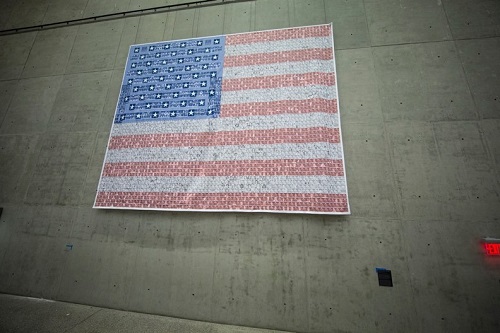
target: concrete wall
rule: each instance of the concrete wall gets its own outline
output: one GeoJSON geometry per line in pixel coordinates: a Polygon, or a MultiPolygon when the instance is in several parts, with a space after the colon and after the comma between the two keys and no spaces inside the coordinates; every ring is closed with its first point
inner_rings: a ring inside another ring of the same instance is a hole
{"type": "MultiPolygon", "coordinates": [[[[500,259],[485,258],[478,242],[481,236],[500,237],[500,1],[492,0],[259,0],[249,2],[193,9],[0,37],[0,206],[4,208],[0,221],[0,292],[217,322],[307,332],[499,332],[500,320],[500,259]],[[336,217],[276,214],[186,213],[93,210],[92,207],[129,44],[190,37],[334,22],[341,113],[352,216],[336,217]],[[392,268],[394,288],[379,287],[374,267],[392,268]]],[[[0,3],[0,29],[36,24],[164,4],[161,0],[136,1],[64,0],[10,1],[0,3]]]]}

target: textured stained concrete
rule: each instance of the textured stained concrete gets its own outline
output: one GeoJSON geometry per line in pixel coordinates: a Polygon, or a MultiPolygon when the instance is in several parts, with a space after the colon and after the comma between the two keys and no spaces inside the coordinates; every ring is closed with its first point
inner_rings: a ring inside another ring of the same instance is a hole
{"type": "MultiPolygon", "coordinates": [[[[0,221],[0,292],[207,321],[303,332],[499,332],[500,322],[500,259],[485,258],[478,242],[482,236],[500,237],[500,2],[496,0],[258,0],[251,2],[186,10],[0,37],[0,206],[4,208],[0,221]],[[129,44],[169,39],[334,22],[339,91],[350,202],[353,214],[347,217],[260,214],[109,211],[91,209],[100,172],[129,44]],[[394,288],[379,288],[374,267],[392,268],[394,288]]],[[[142,1],[12,1],[0,3],[0,29],[164,4],[160,0],[142,1]]]]}

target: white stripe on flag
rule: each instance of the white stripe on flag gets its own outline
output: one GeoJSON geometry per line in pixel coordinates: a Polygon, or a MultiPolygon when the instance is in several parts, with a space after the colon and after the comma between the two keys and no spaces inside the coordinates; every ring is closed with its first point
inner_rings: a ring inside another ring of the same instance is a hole
{"type": "Polygon", "coordinates": [[[326,117],[325,113],[319,112],[312,113],[290,114],[281,114],[266,116],[228,117],[217,119],[182,120],[159,122],[127,123],[116,126],[113,130],[112,136],[147,134],[174,133],[194,133],[226,131],[251,130],[261,130],[283,128],[287,128],[290,123],[296,124],[294,128],[320,127],[338,128],[338,119],[337,114],[326,117]]]}
{"type": "Polygon", "coordinates": [[[335,89],[331,87],[323,85],[311,85],[303,87],[290,87],[267,89],[255,89],[231,91],[224,91],[221,97],[221,104],[233,104],[253,102],[268,102],[286,100],[302,100],[316,98],[330,99],[331,100],[337,98],[335,89]]]}
{"type": "Polygon", "coordinates": [[[247,77],[264,76],[269,75],[270,72],[274,75],[293,74],[300,74],[310,72],[316,72],[333,73],[333,67],[331,67],[331,60],[309,60],[307,61],[285,62],[271,64],[247,66],[242,66],[228,67],[224,68],[223,73],[224,79],[230,79],[247,77]]]}
{"type": "Polygon", "coordinates": [[[337,193],[346,194],[345,184],[342,177],[334,176],[237,176],[171,177],[158,177],[144,176],[142,177],[102,177],[99,190],[105,192],[182,192],[205,193],[221,192],[225,193],[242,192],[247,193],[251,192],[274,193],[326,193],[333,194],[337,193]]]}
{"type": "Polygon", "coordinates": [[[304,50],[309,49],[331,47],[332,43],[331,37],[311,37],[309,38],[288,39],[284,40],[270,41],[258,42],[249,44],[227,45],[225,47],[225,56],[237,56],[239,55],[244,56],[254,54],[295,50],[304,50]]]}
{"type": "Polygon", "coordinates": [[[249,145],[195,147],[143,148],[115,149],[109,149],[106,160],[107,163],[126,162],[141,162],[145,161],[158,162],[202,161],[257,160],[286,159],[310,159],[319,158],[342,159],[342,148],[340,144],[323,142],[315,142],[311,143],[277,144],[249,145]]]}

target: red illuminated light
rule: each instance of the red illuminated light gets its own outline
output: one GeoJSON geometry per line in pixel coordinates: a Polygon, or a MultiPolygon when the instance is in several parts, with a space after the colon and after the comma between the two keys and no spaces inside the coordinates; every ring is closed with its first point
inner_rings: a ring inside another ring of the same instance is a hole
{"type": "Polygon", "coordinates": [[[484,243],[484,245],[486,252],[487,255],[496,256],[500,256],[500,243],[484,243]]]}

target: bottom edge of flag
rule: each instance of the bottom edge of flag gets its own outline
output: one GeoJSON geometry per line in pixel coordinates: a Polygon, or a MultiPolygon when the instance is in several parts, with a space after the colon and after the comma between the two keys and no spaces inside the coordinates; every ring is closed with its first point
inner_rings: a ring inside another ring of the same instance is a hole
{"type": "Polygon", "coordinates": [[[179,209],[157,208],[150,208],[118,207],[94,206],[91,208],[98,209],[103,209],[126,210],[138,210],[161,211],[165,211],[188,212],[235,212],[242,213],[240,212],[249,213],[270,213],[293,214],[300,214],[323,215],[351,215],[350,210],[343,212],[330,212],[308,211],[288,211],[266,210],[255,210],[227,209],[223,210],[211,209],[179,209]]]}

